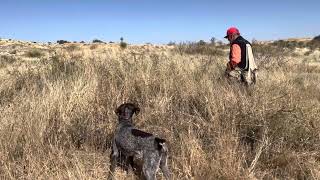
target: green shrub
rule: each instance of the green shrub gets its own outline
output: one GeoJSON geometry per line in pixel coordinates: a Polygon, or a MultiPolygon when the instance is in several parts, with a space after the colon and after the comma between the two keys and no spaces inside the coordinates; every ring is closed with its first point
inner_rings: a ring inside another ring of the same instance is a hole
{"type": "Polygon", "coordinates": [[[121,43],[120,41],[120,46],[123,50],[124,49],[127,47],[127,43],[123,41],[125,40],[124,39],[122,36],[120,39],[121,43]]]}
{"type": "Polygon", "coordinates": [[[319,35],[315,37],[312,39],[315,41],[320,41],[320,35],[319,35]]]}
{"type": "Polygon", "coordinates": [[[103,41],[98,39],[95,39],[91,42],[94,43],[105,43],[103,41]]]}
{"type": "Polygon", "coordinates": [[[58,40],[57,43],[60,44],[71,43],[69,41],[63,40],[58,40]]]}
{"type": "Polygon", "coordinates": [[[175,46],[177,44],[175,42],[171,41],[166,45],[171,46],[175,46]]]}
{"type": "Polygon", "coordinates": [[[120,42],[120,46],[123,50],[124,49],[127,47],[127,43],[125,42],[120,42]]]}
{"type": "Polygon", "coordinates": [[[320,49],[320,35],[315,37],[314,37],[312,41],[311,39],[311,41],[307,43],[307,48],[308,46],[311,50],[320,49]]]}
{"type": "Polygon", "coordinates": [[[206,43],[204,40],[200,40],[198,43],[198,45],[203,46],[207,45],[206,44],[206,43]]]}

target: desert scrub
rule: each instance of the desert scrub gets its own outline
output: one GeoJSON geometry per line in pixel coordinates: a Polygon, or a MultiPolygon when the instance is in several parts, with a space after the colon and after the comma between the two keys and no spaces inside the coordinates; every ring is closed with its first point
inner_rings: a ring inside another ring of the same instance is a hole
{"type": "Polygon", "coordinates": [[[15,57],[12,55],[1,55],[0,58],[0,68],[6,67],[6,66],[15,62],[16,62],[16,57],[15,57]]]}
{"type": "MultiPolygon", "coordinates": [[[[206,51],[190,50],[180,52],[167,47],[161,52],[153,46],[146,47],[130,46],[124,51],[120,51],[119,46],[107,45],[110,51],[90,51],[88,46],[80,46],[81,54],[70,53],[60,46],[54,50],[55,55],[48,59],[42,58],[36,66],[26,61],[21,61],[23,68],[1,70],[0,79],[0,94],[1,98],[0,109],[0,152],[7,152],[0,155],[0,177],[4,179],[103,179],[108,176],[109,158],[112,135],[118,121],[113,111],[122,102],[136,102],[142,110],[133,120],[138,128],[151,132],[168,140],[170,155],[168,163],[175,179],[319,179],[320,147],[320,122],[319,69],[307,66],[299,66],[286,63],[291,57],[290,51],[281,55],[281,51],[274,49],[269,53],[261,49],[256,58],[259,63],[259,81],[254,87],[246,88],[238,84],[229,84],[223,77],[227,54],[211,56],[206,51]]],[[[115,174],[120,179],[133,179],[133,175],[119,171],[115,174]]],[[[214,47],[222,51],[226,48],[214,47]]]]}
{"type": "Polygon", "coordinates": [[[221,56],[225,54],[222,48],[214,45],[213,44],[209,44],[205,43],[203,40],[198,42],[186,42],[175,45],[175,49],[178,53],[182,55],[185,54],[195,55],[197,54],[206,55],[210,55],[221,56]]]}
{"type": "Polygon", "coordinates": [[[42,51],[39,49],[33,48],[35,49],[31,49],[26,52],[25,55],[27,57],[35,58],[39,58],[43,56],[44,55],[43,51],[42,51]]]}
{"type": "Polygon", "coordinates": [[[80,50],[80,49],[79,45],[75,44],[71,44],[67,46],[66,45],[65,49],[70,52],[77,51],[75,50],[80,50]]]}
{"type": "Polygon", "coordinates": [[[70,79],[77,78],[79,74],[83,74],[83,70],[82,61],[79,61],[80,57],[77,56],[73,58],[71,58],[67,60],[65,56],[61,54],[57,54],[53,56],[48,60],[43,60],[42,63],[45,63],[47,68],[46,75],[47,78],[56,81],[64,81],[70,79]]]}
{"type": "Polygon", "coordinates": [[[123,50],[124,49],[127,47],[127,43],[125,42],[120,42],[120,46],[123,50]]]}
{"type": "Polygon", "coordinates": [[[93,50],[98,48],[100,46],[97,44],[92,44],[91,46],[90,44],[90,49],[93,50]]]}
{"type": "Polygon", "coordinates": [[[123,50],[124,49],[127,47],[127,43],[123,41],[125,40],[124,39],[122,36],[120,39],[121,43],[120,41],[120,46],[123,50]]]}
{"type": "Polygon", "coordinates": [[[104,41],[97,39],[95,39],[91,42],[94,43],[106,43],[104,41]]]}

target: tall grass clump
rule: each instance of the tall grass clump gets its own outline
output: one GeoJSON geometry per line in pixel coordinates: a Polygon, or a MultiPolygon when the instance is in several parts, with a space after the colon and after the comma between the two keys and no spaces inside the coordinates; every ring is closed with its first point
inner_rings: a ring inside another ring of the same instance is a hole
{"type": "MultiPolygon", "coordinates": [[[[0,104],[0,177],[4,179],[105,179],[108,175],[109,157],[112,135],[117,123],[114,109],[123,102],[133,102],[139,104],[142,112],[133,120],[137,127],[167,139],[170,153],[169,165],[175,179],[320,179],[320,135],[320,97],[316,92],[320,91],[318,69],[305,65],[304,70],[286,62],[290,55],[284,58],[267,54],[260,54],[257,59],[259,66],[259,81],[255,86],[247,88],[239,84],[230,84],[223,77],[226,57],[221,55],[212,56],[207,54],[189,54],[168,50],[161,52],[156,49],[144,49],[131,46],[125,51],[114,49],[104,49],[103,53],[95,52],[83,47],[78,54],[61,49],[48,59],[38,63],[36,68],[28,64],[26,69],[9,70],[0,76],[0,95],[2,100],[0,104]]],[[[133,179],[135,175],[116,172],[118,179],[133,179]]]]}
{"type": "Polygon", "coordinates": [[[75,44],[71,44],[65,47],[67,51],[72,52],[79,50],[80,50],[80,49],[79,45],[75,44]]]}
{"type": "Polygon", "coordinates": [[[15,59],[17,58],[11,55],[1,55],[0,58],[0,68],[6,67],[8,64],[12,64],[12,63],[16,62],[17,59],[15,59]]]}
{"type": "Polygon", "coordinates": [[[31,49],[29,50],[25,53],[26,57],[37,58],[39,58],[43,56],[44,54],[42,50],[34,48],[35,49],[31,49]]]}
{"type": "Polygon", "coordinates": [[[198,41],[200,42],[183,42],[176,45],[175,46],[175,50],[182,55],[182,54],[197,55],[195,54],[206,55],[216,55],[221,56],[227,54],[223,51],[224,47],[222,46],[215,46],[215,44],[208,44],[202,40],[198,41]]]}

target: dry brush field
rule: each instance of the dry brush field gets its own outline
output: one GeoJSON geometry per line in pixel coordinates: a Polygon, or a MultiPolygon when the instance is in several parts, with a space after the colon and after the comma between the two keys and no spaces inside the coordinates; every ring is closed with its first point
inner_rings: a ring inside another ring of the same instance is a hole
{"type": "MultiPolygon", "coordinates": [[[[320,179],[320,51],[304,52],[309,50],[301,48],[291,52],[274,48],[266,49],[253,46],[259,69],[258,83],[254,87],[246,88],[238,84],[229,84],[223,77],[227,56],[227,47],[216,48],[212,53],[189,53],[180,46],[130,45],[122,50],[118,44],[88,44],[72,43],[60,45],[56,44],[48,45],[44,44],[2,40],[0,47],[0,179],[106,179],[108,175],[111,138],[117,121],[114,109],[123,102],[133,102],[139,104],[141,111],[134,119],[136,126],[166,139],[169,144],[169,166],[175,179],[320,179]]],[[[116,175],[118,179],[134,179],[133,174],[126,174],[118,169],[116,175]]],[[[162,179],[160,171],[157,178],[162,179]]]]}

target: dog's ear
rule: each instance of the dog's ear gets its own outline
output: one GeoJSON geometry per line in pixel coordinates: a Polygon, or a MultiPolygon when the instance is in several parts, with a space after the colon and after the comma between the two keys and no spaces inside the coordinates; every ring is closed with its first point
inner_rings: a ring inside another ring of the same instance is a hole
{"type": "Polygon", "coordinates": [[[121,112],[121,106],[119,106],[115,111],[114,110],[115,114],[119,116],[121,112]]]}
{"type": "Polygon", "coordinates": [[[134,110],[135,114],[138,115],[140,111],[140,108],[136,106],[134,110]]]}

